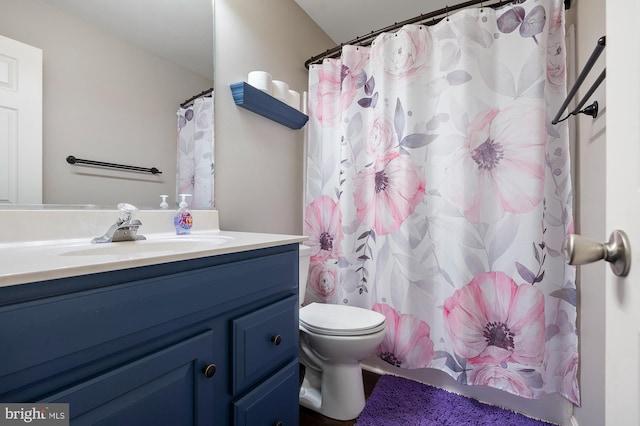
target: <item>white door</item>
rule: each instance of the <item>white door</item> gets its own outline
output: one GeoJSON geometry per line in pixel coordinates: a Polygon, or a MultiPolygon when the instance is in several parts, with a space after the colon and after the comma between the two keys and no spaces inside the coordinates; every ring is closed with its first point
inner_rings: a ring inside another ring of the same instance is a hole
{"type": "Polygon", "coordinates": [[[5,37],[0,36],[0,204],[42,204],[42,50],[5,37]]]}
{"type": "Polygon", "coordinates": [[[605,337],[605,417],[607,426],[640,425],[640,106],[640,26],[638,22],[640,7],[638,0],[607,0],[606,7],[607,102],[606,167],[606,232],[616,229],[624,230],[628,235],[631,243],[632,260],[630,274],[625,278],[616,277],[607,267],[605,306],[606,314],[605,337]]]}

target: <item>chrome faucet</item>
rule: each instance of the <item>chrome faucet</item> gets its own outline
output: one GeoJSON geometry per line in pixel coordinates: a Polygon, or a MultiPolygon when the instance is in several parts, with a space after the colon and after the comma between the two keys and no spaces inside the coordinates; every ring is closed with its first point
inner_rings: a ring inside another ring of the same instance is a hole
{"type": "Polygon", "coordinates": [[[139,219],[133,219],[134,213],[138,210],[135,206],[125,203],[121,203],[117,205],[120,213],[116,223],[112,225],[103,236],[94,238],[91,242],[94,243],[102,243],[128,241],[144,240],[147,238],[137,234],[139,227],[143,224],[139,219]]]}

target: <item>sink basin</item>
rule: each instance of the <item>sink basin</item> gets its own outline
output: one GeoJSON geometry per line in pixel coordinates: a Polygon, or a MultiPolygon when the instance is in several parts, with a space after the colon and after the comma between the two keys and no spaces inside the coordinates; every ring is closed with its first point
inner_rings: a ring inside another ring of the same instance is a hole
{"type": "Polygon", "coordinates": [[[157,254],[161,252],[171,253],[180,252],[191,252],[209,250],[233,240],[233,237],[219,236],[171,236],[162,238],[142,240],[99,244],[89,244],[71,247],[62,251],[57,255],[64,256],[141,256],[147,254],[157,254]]]}

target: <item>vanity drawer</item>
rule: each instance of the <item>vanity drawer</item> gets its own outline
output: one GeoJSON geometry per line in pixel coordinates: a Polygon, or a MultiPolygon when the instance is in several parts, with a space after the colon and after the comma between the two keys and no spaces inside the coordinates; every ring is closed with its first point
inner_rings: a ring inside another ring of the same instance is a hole
{"type": "Polygon", "coordinates": [[[270,378],[234,403],[234,426],[250,426],[299,425],[299,406],[297,398],[298,392],[298,363],[297,358],[270,378]]]}
{"type": "Polygon", "coordinates": [[[232,321],[233,371],[231,389],[233,394],[241,392],[292,358],[297,357],[299,337],[298,324],[297,296],[292,296],[232,321]]]}

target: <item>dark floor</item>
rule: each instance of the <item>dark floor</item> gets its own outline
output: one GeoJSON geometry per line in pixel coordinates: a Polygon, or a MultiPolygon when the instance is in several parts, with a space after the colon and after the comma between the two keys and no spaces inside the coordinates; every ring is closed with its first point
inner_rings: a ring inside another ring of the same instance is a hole
{"type": "MultiPolygon", "coordinates": [[[[315,412],[304,407],[300,406],[300,426],[350,426],[355,425],[356,420],[344,421],[340,421],[327,418],[315,412]]],[[[365,397],[368,398],[373,390],[380,376],[377,374],[363,370],[363,377],[365,393],[365,397]]]]}

